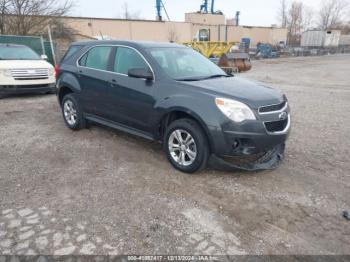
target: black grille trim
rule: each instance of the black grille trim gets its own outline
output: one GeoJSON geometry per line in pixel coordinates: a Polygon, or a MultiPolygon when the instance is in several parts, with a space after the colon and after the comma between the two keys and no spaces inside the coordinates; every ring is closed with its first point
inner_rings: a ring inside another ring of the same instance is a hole
{"type": "Polygon", "coordinates": [[[24,77],[20,78],[16,78],[14,79],[18,81],[22,81],[26,80],[24,81],[33,80],[45,80],[49,78],[46,76],[42,76],[44,77],[37,76],[39,77],[31,77],[26,78],[24,77]]]}
{"type": "Polygon", "coordinates": [[[279,121],[270,122],[266,122],[264,123],[267,130],[267,131],[272,133],[275,132],[280,132],[285,130],[288,125],[289,120],[287,117],[287,119],[279,121]]]}
{"type": "Polygon", "coordinates": [[[287,102],[287,101],[282,102],[284,103],[274,105],[264,106],[259,108],[259,113],[268,113],[281,110],[286,106],[287,102]]]}

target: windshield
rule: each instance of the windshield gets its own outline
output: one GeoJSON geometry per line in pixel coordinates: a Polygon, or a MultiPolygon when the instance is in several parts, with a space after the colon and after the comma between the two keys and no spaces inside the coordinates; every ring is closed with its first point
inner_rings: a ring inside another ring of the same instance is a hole
{"type": "Polygon", "coordinates": [[[0,46],[0,60],[39,60],[40,58],[38,54],[28,47],[22,46],[0,46]]]}
{"type": "Polygon", "coordinates": [[[151,55],[158,63],[163,69],[172,79],[184,81],[194,81],[206,79],[216,77],[222,77],[227,75],[224,71],[208,59],[199,53],[189,48],[173,47],[175,48],[150,48],[149,51],[151,55]]]}

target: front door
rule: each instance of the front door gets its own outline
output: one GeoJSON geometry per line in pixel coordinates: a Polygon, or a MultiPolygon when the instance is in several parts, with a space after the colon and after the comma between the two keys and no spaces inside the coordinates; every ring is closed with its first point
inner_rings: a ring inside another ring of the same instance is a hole
{"type": "Polygon", "coordinates": [[[111,85],[109,101],[110,105],[115,113],[112,120],[136,129],[149,133],[153,130],[154,127],[150,127],[150,121],[154,114],[154,107],[155,103],[154,94],[156,90],[154,81],[129,77],[128,72],[130,69],[141,68],[149,69],[150,68],[144,57],[139,52],[132,48],[126,47],[117,47],[113,67],[114,76],[111,80],[111,85]]]}

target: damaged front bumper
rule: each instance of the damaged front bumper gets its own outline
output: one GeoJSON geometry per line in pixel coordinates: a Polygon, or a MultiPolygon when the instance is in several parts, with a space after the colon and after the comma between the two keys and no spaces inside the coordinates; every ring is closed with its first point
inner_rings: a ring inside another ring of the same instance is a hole
{"type": "Polygon", "coordinates": [[[222,158],[215,155],[213,155],[210,161],[210,165],[214,166],[217,168],[229,171],[254,171],[273,170],[277,168],[284,159],[285,145],[284,143],[276,146],[274,148],[263,154],[257,155],[254,160],[248,160],[243,158],[239,159],[232,157],[226,157],[222,158]]]}

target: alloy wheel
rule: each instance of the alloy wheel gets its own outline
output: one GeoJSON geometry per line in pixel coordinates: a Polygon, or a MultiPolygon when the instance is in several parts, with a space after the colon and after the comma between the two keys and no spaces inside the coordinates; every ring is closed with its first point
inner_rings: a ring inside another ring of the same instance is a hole
{"type": "Polygon", "coordinates": [[[70,126],[74,126],[77,122],[77,112],[76,108],[74,104],[71,100],[66,100],[64,104],[64,110],[63,108],[65,118],[67,122],[70,126]]]}
{"type": "Polygon", "coordinates": [[[168,144],[169,149],[171,157],[172,157],[175,162],[182,166],[190,166],[196,160],[197,154],[197,147],[194,139],[190,133],[184,130],[182,130],[178,129],[178,130],[173,131],[169,137],[168,144]]]}

